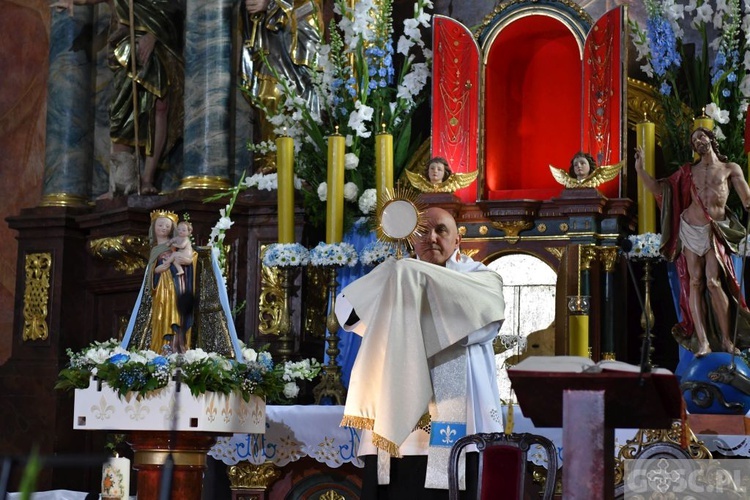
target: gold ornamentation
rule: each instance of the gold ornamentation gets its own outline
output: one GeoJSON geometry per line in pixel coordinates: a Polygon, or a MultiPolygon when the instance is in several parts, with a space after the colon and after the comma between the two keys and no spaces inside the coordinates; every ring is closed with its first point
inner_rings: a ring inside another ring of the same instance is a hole
{"type": "Polygon", "coordinates": [[[616,360],[616,354],[613,352],[602,352],[601,355],[602,360],[612,360],[612,361],[616,360]]]}
{"type": "Polygon", "coordinates": [[[562,247],[545,247],[545,250],[556,257],[558,260],[561,259],[564,252],[564,248],[562,247]]]}
{"type": "Polygon", "coordinates": [[[25,285],[23,309],[24,324],[23,329],[23,340],[46,340],[48,336],[48,328],[47,324],[50,282],[50,274],[52,266],[51,252],[27,254],[25,260],[25,285]]]}
{"type": "MultiPolygon", "coordinates": [[[[282,309],[284,292],[280,277],[280,272],[279,268],[269,267],[261,264],[261,282],[259,298],[259,307],[258,311],[259,319],[259,323],[258,330],[260,335],[280,335],[281,318],[285,311],[282,309]]],[[[260,261],[263,262],[263,257],[267,249],[267,245],[262,245],[260,252],[260,261]]]]}
{"type": "Polygon", "coordinates": [[[59,207],[84,207],[89,205],[88,199],[82,196],[68,194],[66,193],[57,193],[55,194],[47,194],[43,196],[39,206],[46,207],[50,206],[59,207]]]}
{"type": "Polygon", "coordinates": [[[330,490],[320,495],[319,500],[346,500],[346,497],[338,493],[334,490],[330,490]]]}
{"type": "Polygon", "coordinates": [[[190,189],[213,190],[224,190],[231,187],[228,178],[217,176],[189,176],[182,179],[181,183],[178,189],[181,190],[190,189]]]}
{"type": "MultiPolygon", "coordinates": [[[[119,236],[96,239],[89,242],[89,250],[90,254],[96,257],[112,263],[114,268],[119,271],[123,271],[127,274],[133,274],[136,270],[144,269],[148,261],[150,247],[147,237],[123,235],[119,236]]],[[[154,212],[152,212],[152,221],[153,217],[154,212]]]]}
{"type": "Polygon", "coordinates": [[[580,180],[575,177],[570,176],[567,170],[555,167],[550,164],[549,167],[554,179],[566,188],[595,188],[602,184],[615,178],[619,173],[621,169],[625,164],[626,160],[622,160],[620,163],[613,165],[604,165],[596,167],[588,176],[580,180]]]}
{"type": "MultiPolygon", "coordinates": [[[[614,481],[615,485],[623,483],[624,474],[624,460],[636,459],[647,447],[661,443],[670,444],[670,445],[681,446],[682,428],[682,424],[679,420],[673,422],[671,428],[667,430],[663,429],[640,429],[633,438],[629,440],[621,447],[615,460],[615,474],[614,481]]],[[[687,451],[689,458],[697,460],[711,459],[712,455],[703,442],[698,440],[689,427],[686,430],[689,436],[688,447],[687,451]]]]}
{"type": "Polygon", "coordinates": [[[532,227],[534,222],[521,220],[514,220],[512,221],[492,221],[491,223],[494,228],[505,232],[506,237],[511,244],[515,244],[520,238],[519,233],[532,227]]]}
{"type": "Polygon", "coordinates": [[[179,221],[179,217],[176,213],[172,211],[162,210],[153,210],[150,215],[152,224],[156,219],[161,218],[167,218],[171,220],[176,227],[179,221]]]}
{"type": "MultiPolygon", "coordinates": [[[[529,0],[514,0],[507,2],[499,2],[491,13],[486,15],[481,25],[473,32],[474,39],[478,40],[482,34],[490,25],[495,24],[496,18],[507,9],[522,4],[530,4],[529,0]]],[[[559,3],[575,11],[578,16],[581,20],[589,25],[593,25],[593,19],[581,6],[569,0],[556,0],[552,3],[559,3]]],[[[533,10],[536,5],[529,8],[533,10]]],[[[517,9],[514,13],[518,13],[517,9]]]]}
{"type": "MultiPolygon", "coordinates": [[[[663,138],[667,137],[667,132],[665,126],[666,121],[663,109],[658,102],[658,89],[644,82],[631,78],[627,78],[627,115],[628,127],[634,130],[636,125],[644,121],[644,116],[649,121],[655,123],[655,137],[658,144],[662,144],[663,138]]],[[[683,109],[682,112],[675,112],[675,116],[692,116],[692,111],[684,103],[680,103],[683,109]]]]}
{"type": "Polygon", "coordinates": [[[479,229],[479,234],[483,236],[487,234],[489,230],[487,226],[486,225],[482,225],[479,229]]]}
{"type": "Polygon", "coordinates": [[[537,231],[541,233],[545,233],[547,229],[547,227],[545,223],[539,223],[537,226],[537,231]]]}
{"type": "Polygon", "coordinates": [[[410,183],[414,188],[422,192],[433,193],[452,193],[468,186],[477,178],[478,171],[463,173],[452,173],[447,180],[436,184],[433,184],[420,173],[406,170],[405,172],[410,183]]]}
{"type": "Polygon", "coordinates": [[[189,467],[206,467],[206,462],[207,452],[203,450],[181,450],[165,451],[161,449],[145,449],[141,450],[137,450],[134,455],[134,465],[164,465],[170,456],[174,461],[174,466],[189,467]]]}
{"type": "Polygon", "coordinates": [[[259,465],[255,465],[248,462],[242,462],[228,468],[227,472],[230,482],[230,486],[232,490],[247,489],[266,490],[281,476],[281,472],[272,462],[268,461],[259,465]]]}
{"type": "Polygon", "coordinates": [[[395,188],[388,188],[383,191],[378,200],[376,235],[379,240],[393,246],[395,250],[396,258],[401,259],[402,248],[411,246],[415,238],[427,231],[427,221],[425,217],[426,206],[419,200],[418,193],[398,183],[395,188]]]}
{"type": "Polygon", "coordinates": [[[586,271],[590,269],[591,264],[596,258],[597,254],[596,247],[589,245],[582,245],[580,249],[581,253],[581,269],[586,271]]]}
{"type": "MultiPolygon", "coordinates": [[[[464,225],[458,227],[458,232],[462,237],[466,235],[467,231],[467,230],[466,226],[462,226],[464,225]]],[[[481,228],[480,231],[481,233],[481,228]]]]}
{"type": "Polygon", "coordinates": [[[327,308],[326,279],[327,279],[325,269],[315,266],[308,266],[305,275],[307,282],[305,297],[305,307],[303,311],[304,317],[304,332],[313,339],[324,339],[326,334],[325,324],[326,306],[327,308]]]}
{"type": "Polygon", "coordinates": [[[597,247],[597,251],[600,253],[601,259],[604,264],[605,272],[609,273],[614,271],[615,265],[617,261],[618,253],[617,247],[597,247]]]}
{"type": "Polygon", "coordinates": [[[479,253],[479,249],[461,249],[460,253],[472,258],[478,253],[479,253]]]}
{"type": "Polygon", "coordinates": [[[567,232],[569,229],[569,225],[566,223],[561,223],[559,226],[560,231],[565,232],[567,232]]]}

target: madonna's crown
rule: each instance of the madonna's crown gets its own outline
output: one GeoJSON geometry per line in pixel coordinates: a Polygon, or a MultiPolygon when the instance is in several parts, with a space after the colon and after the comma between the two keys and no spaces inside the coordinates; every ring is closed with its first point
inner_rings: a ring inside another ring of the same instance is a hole
{"type": "Polygon", "coordinates": [[[173,223],[176,226],[179,221],[179,217],[175,212],[163,210],[155,210],[151,212],[151,222],[153,223],[156,219],[161,218],[169,218],[173,223]]]}

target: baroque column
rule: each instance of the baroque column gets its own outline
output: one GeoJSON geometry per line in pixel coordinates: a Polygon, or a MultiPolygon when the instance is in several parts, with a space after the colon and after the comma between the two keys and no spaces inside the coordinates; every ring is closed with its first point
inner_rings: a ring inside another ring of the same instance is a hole
{"type": "Polygon", "coordinates": [[[233,93],[231,73],[232,59],[231,15],[233,2],[229,0],[188,0],[186,12],[186,35],[184,55],[185,61],[185,93],[184,102],[185,120],[184,143],[184,174],[180,189],[221,189],[229,186],[230,132],[230,106],[233,93]]]}
{"type": "Polygon", "coordinates": [[[88,199],[93,160],[93,129],[94,107],[91,95],[93,70],[87,47],[76,46],[85,38],[84,31],[91,28],[93,23],[93,7],[80,6],[75,8],[72,16],[66,11],[59,12],[52,10],[51,22],[46,130],[46,152],[43,194],[40,206],[86,206],[88,199]]]}

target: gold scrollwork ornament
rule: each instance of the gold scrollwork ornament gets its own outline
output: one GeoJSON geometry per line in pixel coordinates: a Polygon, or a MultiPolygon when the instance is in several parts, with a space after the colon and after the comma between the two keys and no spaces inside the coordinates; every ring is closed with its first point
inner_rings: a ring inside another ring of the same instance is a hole
{"type": "Polygon", "coordinates": [[[25,286],[23,308],[24,325],[22,339],[26,341],[31,340],[46,340],[48,336],[48,327],[47,323],[50,282],[50,276],[52,265],[52,257],[50,252],[36,253],[26,255],[25,262],[25,286]]]}

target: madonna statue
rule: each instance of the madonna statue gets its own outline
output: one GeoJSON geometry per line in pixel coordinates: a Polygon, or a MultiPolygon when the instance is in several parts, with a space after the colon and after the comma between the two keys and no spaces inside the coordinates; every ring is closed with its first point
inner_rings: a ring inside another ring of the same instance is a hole
{"type": "Polygon", "coordinates": [[[149,232],[149,239],[151,250],[142,287],[125,336],[124,346],[131,349],[149,349],[158,353],[184,352],[191,340],[191,330],[193,323],[193,313],[195,282],[195,265],[197,254],[193,256],[193,264],[183,266],[184,273],[179,275],[177,269],[170,263],[172,250],[170,244],[175,235],[178,217],[174,212],[159,210],[151,212],[151,224],[149,232]]]}

